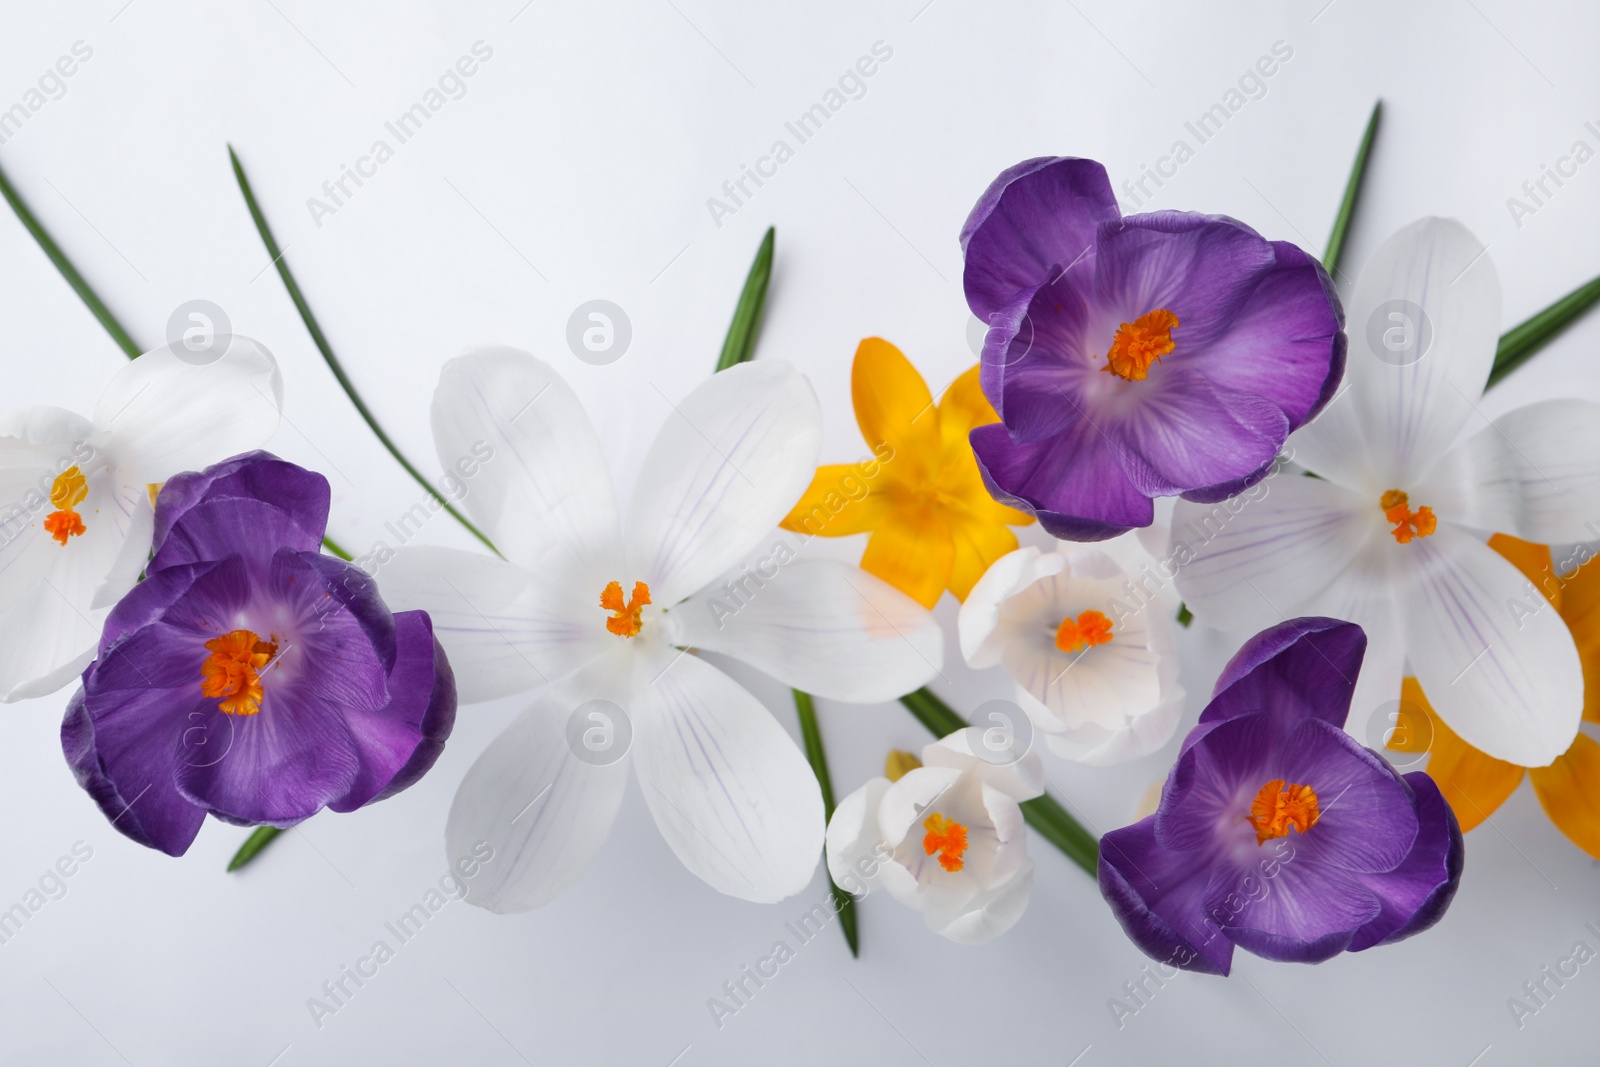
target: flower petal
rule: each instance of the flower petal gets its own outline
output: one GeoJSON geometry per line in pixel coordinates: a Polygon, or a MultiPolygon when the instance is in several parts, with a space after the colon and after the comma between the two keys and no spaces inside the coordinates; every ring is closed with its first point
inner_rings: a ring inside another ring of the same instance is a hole
{"type": "Polygon", "coordinates": [[[1414,794],[1419,830],[1414,846],[1404,862],[1386,874],[1360,876],[1381,903],[1382,912],[1358,931],[1349,946],[1351,951],[1361,951],[1374,945],[1394,943],[1430,928],[1442,918],[1456,892],[1465,859],[1462,832],[1429,775],[1415,771],[1402,777],[1414,794]]]}
{"type": "Polygon", "coordinates": [[[1095,541],[1109,539],[1136,527],[1149,526],[1154,516],[1152,500],[1141,492],[1124,471],[1111,440],[1086,418],[1081,417],[1060,435],[1027,442],[1015,442],[1002,424],[983,425],[971,433],[972,448],[987,485],[999,501],[1036,517],[1050,535],[1066,540],[1095,541]]]}
{"type": "Polygon", "coordinates": [[[1147,955],[1169,966],[1204,973],[1227,975],[1230,971],[1234,945],[1213,925],[1208,928],[1203,902],[1214,873],[1204,854],[1168,849],[1157,840],[1154,815],[1102,836],[1097,873],[1100,889],[1127,935],[1147,955]]]}
{"type": "Polygon", "coordinates": [[[648,582],[655,603],[668,606],[700,590],[746,555],[791,509],[812,478],[821,441],[821,413],[809,382],[785,362],[762,361],[740,364],[713,375],[676,406],[658,434],[638,476],[627,520],[630,575],[617,580],[648,582]]]}
{"type": "Polygon", "coordinates": [[[938,512],[931,507],[897,509],[874,529],[862,556],[861,568],[930,609],[936,605],[950,582],[956,554],[954,539],[938,512]]]}
{"type": "Polygon", "coordinates": [[[857,421],[868,448],[891,464],[896,480],[921,485],[937,474],[936,466],[941,454],[940,419],[926,381],[897,347],[882,338],[872,337],[860,342],[852,366],[852,398],[857,421]]]}
{"type": "Polygon", "coordinates": [[[801,891],[812,878],[823,843],[825,826],[821,795],[815,777],[796,744],[759,701],[717,669],[690,655],[679,655],[649,683],[636,688],[632,704],[635,768],[647,802],[669,846],[691,872],[722,893],[757,902],[775,902],[801,891]]]}
{"type": "Polygon", "coordinates": [[[861,703],[892,700],[929,682],[939,673],[943,657],[943,634],[931,613],[904,594],[863,570],[834,560],[790,561],[770,580],[748,570],[738,583],[727,583],[721,591],[709,589],[673,607],[667,617],[679,627],[672,643],[729,655],[750,664],[789,686],[826,698],[861,703]]]}
{"type": "Polygon", "coordinates": [[[181,473],[168,480],[160,490],[150,569],[217,558],[247,551],[247,546],[260,546],[266,559],[283,546],[302,552],[318,552],[328,515],[331,489],[325,477],[257,450],[198,471],[181,473]],[[203,521],[192,514],[197,507],[205,508],[203,521]]]}
{"type": "Polygon", "coordinates": [[[1540,803],[1551,820],[1572,842],[1592,857],[1600,859],[1600,764],[1600,745],[1588,736],[1580,734],[1569,749],[1549,766],[1530,770],[1529,776],[1540,803]]]}
{"type": "Polygon", "coordinates": [[[780,524],[785,529],[814,536],[844,536],[868,532],[883,522],[890,513],[890,502],[883,483],[868,477],[863,470],[877,461],[859,464],[833,464],[818,468],[809,487],[780,524]]]}
{"type": "Polygon", "coordinates": [[[1524,777],[1524,768],[1487,755],[1466,744],[1436,715],[1415,678],[1404,679],[1401,701],[1404,713],[1421,717],[1426,722],[1411,724],[1425,743],[1418,748],[1428,756],[1426,771],[1452,809],[1463,833],[1470,831],[1494,813],[1515,790],[1524,777]]]}

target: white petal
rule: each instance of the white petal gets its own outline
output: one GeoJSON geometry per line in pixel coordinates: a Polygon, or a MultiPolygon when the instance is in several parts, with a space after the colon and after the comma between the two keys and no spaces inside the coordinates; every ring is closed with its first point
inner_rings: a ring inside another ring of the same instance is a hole
{"type": "Polygon", "coordinates": [[[1381,526],[1382,515],[1376,500],[1368,501],[1329,481],[1281,471],[1242,495],[1212,506],[1179,500],[1174,513],[1170,555],[1180,564],[1176,585],[1183,600],[1204,623],[1221,629],[1257,631],[1303,612],[1296,609],[1326,588],[1381,526]]]}
{"type": "Polygon", "coordinates": [[[815,395],[806,379],[782,361],[742,363],[711,376],[673,409],[654,442],[638,477],[626,523],[632,577],[648,583],[657,604],[670,605],[700,590],[752,551],[796,503],[814,475],[821,439],[821,414],[815,395]]]}
{"type": "MultiPolygon", "coordinates": [[[[610,476],[592,423],[570,387],[551,366],[523,352],[496,345],[473,348],[444,366],[431,408],[434,439],[443,470],[462,476],[467,486],[463,507],[506,558],[533,569],[581,566],[586,573],[614,570],[620,562],[616,505],[610,476]]],[[[605,581],[617,580],[632,588],[629,576],[610,573],[592,593],[597,600],[605,581]]]]}
{"type": "MultiPolygon", "coordinates": [[[[1044,740],[1052,752],[1063,758],[1089,766],[1113,766],[1143,757],[1159,749],[1171,739],[1181,718],[1185,702],[1185,690],[1173,684],[1155,707],[1113,731],[1090,723],[1078,728],[1057,732],[1043,732],[1044,740]]],[[[1045,715],[1049,711],[1019,686],[1018,700],[1030,715],[1035,714],[1029,702],[1045,715]]]]}
{"type": "Polygon", "coordinates": [[[617,695],[602,671],[592,671],[546,690],[498,736],[471,767],[456,793],[446,828],[447,858],[453,868],[464,856],[482,857],[485,844],[492,850],[492,858],[484,863],[466,898],[472,903],[499,913],[527,911],[549,902],[579,879],[603,844],[615,818],[626,787],[627,758],[604,763],[578,757],[570,721],[579,715],[579,738],[584,729],[610,729],[613,743],[623,744],[621,725],[588,718],[592,713],[614,718],[605,704],[588,705],[588,701],[617,695]]]}
{"type": "Polygon", "coordinates": [[[1560,398],[1528,405],[1503,416],[1451,451],[1426,477],[1414,494],[1416,505],[1429,504],[1442,517],[1487,532],[1502,532],[1542,544],[1575,542],[1600,536],[1595,524],[1600,517],[1600,404],[1560,398]]]}
{"type": "Polygon", "coordinates": [[[833,560],[810,560],[784,564],[770,580],[750,571],[719,590],[715,586],[669,609],[667,619],[676,624],[674,643],[727,654],[750,664],[790,686],[825,698],[862,703],[893,700],[920,687],[937,675],[942,665],[943,635],[932,614],[909,597],[857,567],[833,560]]]}
{"type": "Polygon", "coordinates": [[[870,780],[862,787],[843,798],[836,807],[826,829],[826,857],[830,875],[834,883],[854,895],[863,895],[877,885],[879,869],[896,842],[884,842],[877,815],[882,796],[891,784],[887,778],[879,777],[870,780]]]}
{"type": "Polygon", "coordinates": [[[132,472],[142,482],[160,482],[182,471],[199,470],[218,461],[263,446],[279,426],[283,383],[275,359],[260,342],[234,334],[224,354],[213,362],[197,364],[179,356],[171,345],[142,355],[119,370],[100,397],[92,417],[111,462],[132,472]]]}
{"type": "Polygon", "coordinates": [[[535,572],[485,554],[440,547],[420,546],[401,548],[374,573],[386,601],[393,610],[425,609],[453,667],[461,702],[472,703],[532,690],[562,677],[613,648],[618,639],[605,630],[606,612],[598,607],[598,590],[587,590],[562,573],[535,572]]]}
{"type": "Polygon", "coordinates": [[[1008,931],[1019,920],[1026,909],[1031,894],[1034,866],[1032,859],[1024,855],[1022,869],[1011,878],[971,901],[970,909],[939,925],[935,925],[935,915],[928,913],[929,926],[937,933],[959,944],[978,944],[987,942],[1008,931]]]}
{"type": "Polygon", "coordinates": [[[1436,534],[1399,547],[1416,555],[1414,588],[1401,605],[1406,649],[1412,669],[1437,713],[1463,740],[1491,756],[1527,767],[1546,766],[1569,747],[1578,729],[1583,702],[1583,677],[1576,647],[1564,621],[1535,594],[1525,598],[1530,582],[1508,561],[1469,534],[1441,522],[1436,534]]]}
{"type": "Polygon", "coordinates": [[[71,466],[84,464],[94,457],[89,443],[94,434],[94,424],[76,413],[55,407],[37,406],[0,412],[0,467],[50,468],[50,477],[71,466]]]}
{"type": "Polygon", "coordinates": [[[957,627],[962,653],[969,666],[980,669],[1000,664],[1004,648],[1011,635],[1001,630],[1001,611],[1007,600],[1043,578],[1059,573],[1068,566],[1066,557],[1058,552],[1043,553],[1037,547],[1025,546],[1007,554],[994,562],[973,587],[960,610],[957,627]]]}
{"type": "Polygon", "coordinates": [[[1494,267],[1482,244],[1456,220],[1426,218],[1403,229],[1382,244],[1358,277],[1348,319],[1349,350],[1344,386],[1322,415],[1291,437],[1295,460],[1320,474],[1370,495],[1413,485],[1452,444],[1473,413],[1492,365],[1500,330],[1500,288],[1494,267]],[[1408,335],[1419,345],[1426,342],[1419,359],[1407,344],[1408,335]]]}
{"type": "Polygon", "coordinates": [[[925,767],[973,772],[984,785],[999,791],[1019,803],[1042,795],[1044,791],[1044,772],[1042,763],[1037,754],[1029,751],[1017,759],[1012,759],[1009,745],[987,745],[984,728],[973,726],[955,732],[924,747],[921,759],[925,767]]]}
{"type": "Polygon", "coordinates": [[[1286,621],[1289,615],[1325,617],[1353,622],[1362,628],[1368,641],[1345,725],[1346,730],[1367,745],[1374,745],[1367,726],[1373,715],[1393,707],[1399,699],[1406,651],[1398,604],[1412,595],[1408,571],[1399,566],[1408,560],[1396,550],[1410,547],[1398,545],[1387,532],[1372,536],[1344,569],[1319,593],[1277,621],[1286,621]]]}
{"type": "Polygon", "coordinates": [[[823,844],[825,827],[820,788],[800,749],[761,703],[720,671],[692,655],[680,654],[635,692],[632,701],[635,770],[655,820],[673,851],[690,871],[721,892],[755,902],[775,902],[803,890],[812,876],[823,844]]]}

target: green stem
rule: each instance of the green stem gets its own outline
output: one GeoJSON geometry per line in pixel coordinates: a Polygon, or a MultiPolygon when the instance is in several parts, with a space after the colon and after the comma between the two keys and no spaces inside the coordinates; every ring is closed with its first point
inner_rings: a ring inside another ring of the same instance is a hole
{"type": "MultiPolygon", "coordinates": [[[[835,807],[835,800],[820,731],[811,695],[795,689],[793,693],[807,758],[818,781],[825,809],[825,823],[831,820],[835,807]]],[[[859,938],[854,897],[832,881],[830,872],[830,884],[843,932],[853,957],[859,957],[859,938]]]]}
{"type": "Polygon", "coordinates": [[[1375,103],[1357,152],[1338,212],[1335,219],[1324,258],[1324,267],[1330,276],[1336,276],[1359,195],[1366,173],[1381,114],[1381,99],[1375,103]]]}
{"type": "Polygon", "coordinates": [[[277,827],[264,825],[256,828],[234,855],[227,867],[227,872],[233,872],[243,867],[253,859],[284,831],[277,827]]]}
{"type": "MultiPolygon", "coordinates": [[[[1097,877],[1098,855],[1098,841],[1074,819],[1059,802],[1047,793],[1021,804],[1026,822],[1093,877],[1097,877]]],[[[924,687],[899,699],[915,717],[937,737],[943,737],[969,726],[964,718],[924,687]]]]}
{"type": "Polygon", "coordinates": [[[361,417],[381,443],[409,475],[442,505],[445,510],[489,549],[499,554],[492,542],[452,505],[440,498],[425,477],[400,451],[380,425],[362,399],[334,353],[295,280],[254,195],[248,179],[236,154],[230,145],[228,149],[233,171],[257,230],[289,295],[321,355],[361,417]]]}
{"type": "Polygon", "coordinates": [[[766,299],[774,254],[775,228],[768,227],[749,271],[732,319],[716,368],[719,371],[752,358],[766,299]]]}
{"type": "Polygon", "coordinates": [[[1485,389],[1492,387],[1529,359],[1582,315],[1600,299],[1600,278],[1596,278],[1571,292],[1502,335],[1499,341],[1494,362],[1485,389]]]}

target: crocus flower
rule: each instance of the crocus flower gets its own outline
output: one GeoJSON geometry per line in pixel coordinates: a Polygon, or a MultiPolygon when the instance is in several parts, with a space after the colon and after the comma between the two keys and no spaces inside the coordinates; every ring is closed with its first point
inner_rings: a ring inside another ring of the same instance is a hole
{"type": "Polygon", "coordinates": [[[1016,683],[1017,699],[1054,753],[1090,765],[1111,765],[1147,755],[1171,738],[1183,708],[1184,690],[1179,686],[1173,617],[1178,603],[1169,580],[1134,532],[1093,546],[1061,544],[1051,552],[1028,546],[1002,557],[979,580],[961,608],[958,627],[962,651],[970,667],[1002,666],[1016,683]]]}
{"type": "Polygon", "coordinates": [[[452,806],[446,833],[449,856],[484,840],[506,859],[473,888],[472,902],[499,912],[527,910],[554,898],[582,874],[602,844],[620,806],[630,761],[657,825],[684,866],[721,892],[756,901],[776,901],[805,887],[822,848],[824,819],[818,783],[794,741],[753,695],[689,648],[725,654],[816,695],[865,703],[891,699],[930,680],[942,660],[942,635],[927,611],[883,582],[839,561],[799,560],[775,527],[810,479],[820,445],[820,411],[808,382],[783,362],[744,363],[716,374],[675,405],[645,459],[627,512],[619,511],[597,433],[572,390],[548,365],[522,352],[482,347],[446,364],[433,403],[433,434],[444,468],[488,444],[496,458],[482,465],[463,504],[506,558],[439,548],[403,548],[378,573],[390,601],[429,609],[468,701],[541,690],[469,770],[452,806]],[[759,550],[754,570],[737,568],[759,550]]]}
{"type": "Polygon", "coordinates": [[[970,443],[997,499],[1036,514],[1047,531],[1068,540],[1102,540],[1153,521],[1153,497],[1177,495],[1216,502],[1262,478],[1289,434],[1322,409],[1340,380],[1345,354],[1341,310],[1318,261],[1289,243],[1271,242],[1230,218],[1169,211],[1121,217],[1103,166],[1085,158],[1038,158],[1008,168],[983,194],[962,230],[967,303],[988,328],[981,362],[983,390],[1004,422],[974,429],[970,443]]]}
{"type": "Polygon", "coordinates": [[[860,895],[882,886],[899,902],[920,910],[929,929],[961,944],[986,942],[1010,929],[1025,911],[1031,889],[1033,870],[1020,803],[1043,794],[1043,772],[1038,756],[1030,751],[1019,759],[985,750],[980,727],[968,727],[923,748],[921,764],[892,781],[887,776],[873,779],[840,801],[827,828],[827,858],[834,883],[860,895]]]}
{"type": "Polygon", "coordinates": [[[936,406],[924,379],[896,347],[880,338],[868,338],[859,345],[852,369],[852,393],[857,422],[874,458],[863,463],[830,465],[819,468],[804,496],[783,521],[784,528],[820,537],[870,533],[860,565],[931,609],[946,588],[962,600],[988,566],[1019,544],[1010,526],[1031,523],[1032,517],[996,502],[986,490],[967,441],[972,428],[994,422],[997,417],[979,387],[977,366],[956,378],[936,406]]]}
{"type": "MultiPolygon", "coordinates": [[[[1600,859],[1600,743],[1580,729],[1569,748],[1547,766],[1528,768],[1490,756],[1466,743],[1438,717],[1417,679],[1408,677],[1404,682],[1387,747],[1419,760],[1426,754],[1426,770],[1449,803],[1465,833],[1487,820],[1515,790],[1526,774],[1544,812],[1570,841],[1596,859],[1600,859]]],[[[1532,591],[1515,605],[1516,613],[1525,617],[1553,608],[1568,626],[1578,648],[1585,675],[1583,722],[1600,725],[1600,566],[1581,546],[1559,571],[1552,563],[1551,548],[1497,534],[1488,545],[1514,563],[1544,597],[1544,603],[1532,599],[1532,591]]]]}
{"type": "Polygon", "coordinates": [[[282,384],[274,358],[255,341],[235,335],[219,359],[200,365],[168,348],[149,352],[122,367],[102,392],[91,419],[54,407],[32,407],[0,413],[0,699],[8,702],[53,692],[80,674],[92,658],[108,611],[137,581],[152,547],[152,484],[265,443],[278,426],[282,384]]]}
{"type": "Polygon", "coordinates": [[[1356,621],[1367,633],[1373,649],[1353,706],[1352,730],[1361,737],[1374,710],[1396,702],[1407,661],[1445,723],[1466,742],[1495,757],[1525,766],[1545,766],[1572,745],[1583,704],[1582,666],[1567,626],[1553,610],[1523,616],[1506,606],[1522,599],[1526,578],[1484,542],[1495,531],[1538,543],[1575,543],[1592,535],[1584,525],[1600,512],[1600,405],[1565,398],[1531,404],[1490,422],[1476,407],[1494,360],[1500,326],[1500,290],[1492,261],[1481,244],[1457,221],[1425,218],[1385,241],[1358,278],[1352,303],[1356,334],[1346,390],[1290,442],[1294,460],[1320,477],[1282,474],[1215,509],[1180,502],[1174,514],[1172,544],[1179,592],[1198,618],[1222,629],[1250,631],[1287,616],[1314,614],[1356,621]]]}
{"type": "Polygon", "coordinates": [[[319,552],[329,505],[329,486],[322,476],[259,451],[168,480],[156,500],[153,556],[143,580],[111,610],[97,653],[68,709],[61,733],[66,757],[78,780],[118,830],[140,843],[175,856],[186,852],[208,812],[229,823],[290,826],[325,808],[346,813],[407,788],[433,765],[454,722],[456,699],[452,673],[424,612],[389,613],[370,577],[355,566],[319,552]]]}
{"type": "Polygon", "coordinates": [[[1101,838],[1100,887],[1125,931],[1144,952],[1172,967],[1227,975],[1235,946],[1278,961],[1320,962],[1340,953],[1391,943],[1428,929],[1441,918],[1457,889],[1463,860],[1462,832],[1434,782],[1421,771],[1402,775],[1342,729],[1367,642],[1359,627],[1335,619],[1303,618],[1280,624],[1250,639],[1225,668],[1209,705],[1185,740],[1155,814],[1101,838]]]}

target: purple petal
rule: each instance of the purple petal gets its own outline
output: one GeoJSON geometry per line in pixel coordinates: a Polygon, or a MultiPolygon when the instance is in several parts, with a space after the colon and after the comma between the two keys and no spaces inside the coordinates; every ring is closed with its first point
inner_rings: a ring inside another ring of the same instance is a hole
{"type": "Polygon", "coordinates": [[[1343,730],[1320,719],[1306,719],[1286,737],[1266,769],[1267,779],[1311,785],[1319,797],[1320,820],[1304,834],[1290,831],[1296,845],[1310,863],[1359,873],[1391,871],[1413,850],[1419,828],[1411,791],[1387,762],[1363,746],[1343,730]]]}
{"type": "Polygon", "coordinates": [[[1213,698],[1200,717],[1201,724],[1266,709],[1289,720],[1312,716],[1343,727],[1366,649],[1366,635],[1358,625],[1338,620],[1306,616],[1271,627],[1247,641],[1225,667],[1215,686],[1213,698]]]}
{"type": "Polygon", "coordinates": [[[396,655],[394,620],[377,595],[371,578],[358,568],[330,557],[286,549],[276,553],[263,599],[279,608],[286,623],[282,634],[274,630],[272,639],[279,644],[280,667],[265,675],[269,690],[291,688],[299,701],[343,711],[387,707],[391,698],[386,679],[396,655]]]}
{"type": "Polygon", "coordinates": [[[151,572],[177,564],[220,558],[232,554],[259,555],[264,559],[283,546],[302,551],[317,551],[326,525],[331,491],[324,476],[281,460],[262,450],[231,458],[197,473],[184,473],[167,480],[157,498],[151,572]],[[190,514],[203,505],[205,514],[190,514]]]}
{"type": "Polygon", "coordinates": [[[1300,838],[1277,839],[1291,844],[1274,850],[1273,857],[1244,868],[1228,897],[1213,897],[1206,902],[1210,915],[1231,914],[1225,926],[1226,936],[1240,947],[1268,959],[1286,962],[1319,963],[1347,949],[1357,929],[1380,914],[1379,901],[1366,887],[1346,873],[1318,863],[1307,857],[1300,838]]]}
{"type": "Polygon", "coordinates": [[[1092,244],[1098,223],[1120,216],[1104,167],[1092,160],[1067,157],[1043,157],[1026,161],[1003,171],[980,198],[960,232],[966,260],[964,286],[971,312],[986,324],[993,324],[992,315],[1014,304],[1076,258],[1092,244]]]}
{"type": "Polygon", "coordinates": [[[980,365],[980,384],[1014,441],[1027,442],[1059,434],[1082,419],[1083,394],[1105,377],[1091,361],[1088,308],[1084,297],[1092,288],[1094,257],[1091,251],[1069,269],[1057,273],[1022,304],[1019,313],[993,324],[986,334],[980,365]]]}
{"type": "Polygon", "coordinates": [[[1432,779],[1423,772],[1413,772],[1403,777],[1415,795],[1419,830],[1411,852],[1399,866],[1386,874],[1362,876],[1363,881],[1383,905],[1381,913],[1357,932],[1350,946],[1351,951],[1360,951],[1373,946],[1396,942],[1428,929],[1442,918],[1457,890],[1464,863],[1464,842],[1457,820],[1432,779]]]}
{"type": "Polygon", "coordinates": [[[424,611],[407,611],[394,616],[398,653],[387,685],[394,698],[387,708],[372,710],[352,709],[346,717],[360,763],[356,779],[346,795],[328,805],[333,811],[346,812],[395,794],[410,786],[432,767],[453,727],[457,705],[454,678],[443,650],[434,637],[430,619],[424,611]]]}
{"type": "Polygon", "coordinates": [[[1206,935],[1203,903],[1214,873],[1202,854],[1170,850],[1156,842],[1153,816],[1105,835],[1100,842],[1098,879],[1101,890],[1125,932],[1144,953],[1168,965],[1204,973],[1227,975],[1231,967],[1233,944],[1213,931],[1206,935]],[[1179,930],[1197,932],[1193,940],[1179,930]]]}
{"type": "Polygon", "coordinates": [[[1255,837],[1246,820],[1250,803],[1263,785],[1275,777],[1269,772],[1284,734],[1268,713],[1240,716],[1209,725],[1199,737],[1190,736],[1165,784],[1153,827],[1162,846],[1180,850],[1203,850],[1219,848],[1219,825],[1231,824],[1230,840],[1255,837]]]}
{"type": "MultiPolygon", "coordinates": [[[[376,652],[386,674],[393,669],[396,655],[395,618],[381,598],[375,579],[360,567],[332,556],[310,551],[297,554],[295,567],[304,566],[321,580],[323,591],[334,599],[358,624],[376,652]]],[[[294,576],[286,571],[286,576],[292,580],[294,576]]]]}
{"type": "Polygon", "coordinates": [[[1060,436],[1029,443],[1014,443],[1001,423],[975,428],[969,438],[983,478],[997,500],[1035,515],[1045,530],[1058,538],[1083,541],[1104,540],[1153,522],[1153,504],[1125,475],[1108,442],[1087,420],[1060,436]]]}

